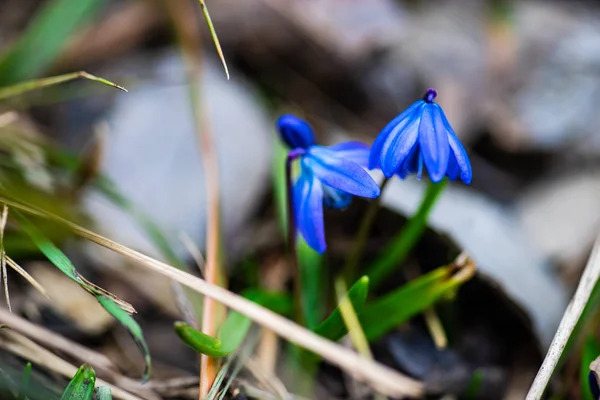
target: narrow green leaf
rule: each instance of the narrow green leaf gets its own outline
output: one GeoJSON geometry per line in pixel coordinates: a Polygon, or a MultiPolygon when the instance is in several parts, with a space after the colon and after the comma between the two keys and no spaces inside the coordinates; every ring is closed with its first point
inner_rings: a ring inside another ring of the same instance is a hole
{"type": "Polygon", "coordinates": [[[484,374],[482,370],[478,369],[473,372],[473,373],[466,390],[465,391],[465,400],[474,400],[478,398],[478,393],[481,387],[484,378],[484,374]]]}
{"type": "MultiPolygon", "coordinates": [[[[348,290],[343,277],[339,276],[335,282],[335,290],[338,301],[338,307],[340,314],[349,334],[352,343],[357,352],[367,359],[373,360],[373,357],[369,345],[359,320],[358,317],[358,313],[353,306],[349,295],[347,294],[348,290]]],[[[365,291],[364,300],[358,303],[364,305],[364,301],[366,301],[367,291],[365,291]]],[[[366,284],[368,285],[368,277],[364,276],[361,280],[366,280],[366,284]]],[[[376,400],[380,398],[376,396],[376,400]]]]}
{"type": "Polygon", "coordinates": [[[0,86],[8,85],[34,78],[50,66],[70,37],[75,31],[89,21],[105,2],[104,0],[54,0],[45,3],[44,7],[36,14],[26,31],[19,39],[0,59],[0,86]]]}
{"type": "Polygon", "coordinates": [[[436,303],[439,299],[455,290],[474,275],[475,269],[471,261],[467,259],[467,261],[460,265],[455,264],[438,268],[410,282],[396,290],[366,305],[360,317],[361,324],[369,341],[376,340],[399,325],[436,303]]]}
{"type": "Polygon", "coordinates": [[[23,400],[26,398],[26,394],[30,386],[31,382],[31,372],[32,366],[30,361],[26,365],[25,369],[21,378],[19,389],[18,398],[18,400],[23,400]]]}
{"type": "MultiPolygon", "coordinates": [[[[315,328],[314,332],[330,340],[335,341],[339,340],[348,333],[347,327],[342,316],[340,308],[336,307],[329,317],[315,328]]],[[[368,294],[369,284],[369,279],[367,276],[363,276],[351,287],[347,294],[347,297],[351,304],[357,315],[361,314],[364,308],[366,299],[368,294]]]]}
{"type": "Polygon", "coordinates": [[[46,87],[51,86],[81,78],[102,83],[127,92],[125,88],[107,80],[93,75],[83,71],[79,71],[62,75],[28,81],[11,85],[10,86],[0,87],[0,100],[19,95],[35,90],[46,87]]]}
{"type": "MultiPolygon", "coordinates": [[[[223,357],[227,356],[236,350],[243,341],[251,325],[251,320],[235,311],[231,311],[219,331],[218,338],[207,335],[180,321],[175,323],[174,327],[177,334],[184,343],[198,352],[214,357],[223,357]]],[[[242,293],[243,296],[275,312],[279,312],[284,315],[290,315],[292,311],[293,305],[292,301],[286,294],[269,292],[258,289],[251,289],[242,293]]]]}
{"type": "Polygon", "coordinates": [[[59,249],[34,225],[18,211],[14,210],[13,215],[19,222],[24,231],[28,234],[35,244],[44,255],[58,268],[66,275],[80,285],[84,284],[76,270],[74,266],[66,255],[59,249]]]}
{"type": "Polygon", "coordinates": [[[146,381],[149,379],[151,367],[151,359],[149,350],[140,327],[133,317],[126,312],[114,301],[109,297],[102,295],[95,296],[103,308],[107,311],[127,329],[133,338],[138,347],[144,356],[146,366],[142,380],[146,381]]]}
{"type": "Polygon", "coordinates": [[[13,214],[21,224],[23,231],[27,233],[39,250],[62,272],[78,284],[84,289],[95,296],[103,295],[110,298],[130,314],[135,312],[133,306],[87,280],[77,272],[74,266],[68,257],[33,224],[19,211],[15,210],[13,214]]]}
{"type": "Polygon", "coordinates": [[[366,273],[370,278],[372,288],[378,287],[389,275],[393,271],[403,262],[420,238],[427,227],[427,220],[429,215],[448,182],[445,178],[441,183],[430,183],[423,199],[417,211],[407,222],[401,231],[394,237],[389,242],[380,253],[379,257],[371,264],[366,273]]]}
{"type": "Polygon", "coordinates": [[[222,51],[220,43],[215,29],[207,7],[204,0],[199,0],[200,5],[208,27],[216,50],[219,57],[223,65],[228,81],[230,77],[226,61],[222,51]]]}
{"type": "Polygon", "coordinates": [[[600,344],[593,335],[589,335],[585,341],[582,351],[580,369],[580,384],[582,399],[587,400],[596,400],[590,388],[590,384],[589,380],[590,374],[590,365],[600,354],[600,344]]]}
{"type": "Polygon", "coordinates": [[[196,351],[209,356],[218,358],[227,356],[231,353],[222,349],[220,340],[211,336],[205,334],[193,328],[186,323],[181,321],[179,321],[174,323],[175,332],[184,343],[196,351]]]}
{"type": "Polygon", "coordinates": [[[61,397],[61,400],[91,400],[94,392],[96,377],[95,372],[92,367],[85,364],[83,364],[71,380],[61,397]]]}
{"type": "Polygon", "coordinates": [[[97,400],[112,400],[112,397],[111,388],[107,386],[101,386],[96,388],[94,392],[95,398],[97,400]]]}

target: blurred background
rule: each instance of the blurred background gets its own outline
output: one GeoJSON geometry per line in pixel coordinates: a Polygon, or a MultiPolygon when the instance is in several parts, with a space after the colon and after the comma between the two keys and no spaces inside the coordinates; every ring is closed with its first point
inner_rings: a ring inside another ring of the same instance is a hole
{"type": "MultiPolygon", "coordinates": [[[[248,255],[283,243],[270,210],[272,159],[278,147],[273,121],[284,111],[306,118],[314,127],[320,143],[327,144],[350,138],[371,143],[384,125],[433,86],[440,94],[437,99],[470,154],[474,173],[472,185],[452,184],[431,214],[429,226],[472,255],[481,274],[524,315],[537,350],[518,393],[522,395],[550,341],[583,269],[600,225],[600,3],[591,1],[475,0],[220,0],[207,3],[232,77],[228,81],[197,3],[184,0],[171,0],[181,8],[176,20],[192,36],[201,31],[201,42],[192,44],[201,50],[201,89],[206,128],[214,135],[220,168],[223,235],[229,265],[235,265],[248,255]]],[[[0,103],[0,134],[41,138],[91,161],[93,167],[113,180],[119,191],[171,237],[178,256],[191,260],[182,235],[203,248],[206,219],[205,179],[188,94],[186,71],[173,27],[174,8],[159,0],[80,0],[76,8],[73,1],[2,0],[0,7],[0,52],[9,51],[50,3],[63,3],[56,23],[65,35],[40,35],[36,51],[18,68],[0,62],[0,87],[35,77],[84,70],[128,88],[127,94],[85,80],[54,87],[0,103]]],[[[169,318],[179,313],[170,283],[94,246],[66,241],[68,253],[95,282],[136,305],[160,376],[173,377],[197,367],[195,358],[173,337],[169,318]]],[[[142,365],[125,332],[112,327],[113,321],[104,314],[87,312],[98,305],[74,284],[70,285],[16,243],[12,251],[23,255],[28,271],[54,293],[50,304],[9,274],[13,310],[59,333],[117,355],[128,371],[138,371],[142,365]]],[[[155,257],[162,256],[130,215],[83,185],[77,192],[76,202],[99,233],[155,257]]],[[[12,153],[28,183],[47,194],[50,203],[59,204],[69,196],[43,154],[31,147],[12,153]]],[[[414,178],[389,185],[383,204],[404,216],[412,214],[418,205],[425,186],[414,178]]],[[[566,397],[578,395],[565,384],[560,389],[566,397]]],[[[563,382],[577,380],[572,370],[563,382]]]]}

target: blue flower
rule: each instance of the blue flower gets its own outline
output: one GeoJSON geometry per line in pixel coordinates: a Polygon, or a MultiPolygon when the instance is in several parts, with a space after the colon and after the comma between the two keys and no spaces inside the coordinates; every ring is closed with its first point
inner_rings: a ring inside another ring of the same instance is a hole
{"type": "Polygon", "coordinates": [[[293,199],[294,216],[296,227],[310,246],[319,253],[325,252],[326,246],[323,215],[323,204],[335,208],[342,208],[348,206],[353,195],[370,198],[378,197],[380,193],[380,188],[365,169],[368,165],[369,151],[369,146],[359,142],[347,142],[327,147],[314,144],[314,136],[310,127],[307,123],[292,115],[281,116],[276,124],[285,142],[290,146],[294,145],[288,156],[291,159],[299,158],[300,174],[293,188],[293,199]]]}
{"type": "Polygon", "coordinates": [[[464,183],[469,184],[472,178],[472,169],[467,153],[451,127],[441,107],[433,101],[438,93],[433,89],[428,89],[423,99],[414,103],[405,111],[392,120],[379,134],[372,147],[369,160],[369,168],[380,168],[387,179],[396,173],[403,178],[412,173],[416,173],[421,178],[424,165],[432,182],[439,182],[446,176],[453,181],[459,177],[464,183]]]}

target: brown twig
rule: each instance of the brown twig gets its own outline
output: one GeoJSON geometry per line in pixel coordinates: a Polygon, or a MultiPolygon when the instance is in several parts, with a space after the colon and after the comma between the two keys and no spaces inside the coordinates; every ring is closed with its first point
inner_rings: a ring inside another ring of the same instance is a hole
{"type": "MultiPolygon", "coordinates": [[[[198,142],[203,163],[207,197],[207,209],[206,218],[207,222],[205,279],[210,283],[218,285],[221,277],[221,273],[219,257],[220,219],[220,203],[218,162],[213,138],[210,129],[207,116],[202,105],[201,96],[199,92],[199,82],[202,75],[202,58],[200,32],[195,19],[190,17],[196,15],[196,10],[190,1],[174,1],[170,0],[165,2],[169,11],[186,66],[191,103],[197,131],[198,142]]],[[[209,391],[216,376],[218,367],[218,360],[201,354],[200,359],[200,378],[199,399],[203,400],[209,391]]],[[[201,328],[202,332],[210,336],[216,336],[218,320],[218,303],[207,297],[204,302],[201,328]]]]}

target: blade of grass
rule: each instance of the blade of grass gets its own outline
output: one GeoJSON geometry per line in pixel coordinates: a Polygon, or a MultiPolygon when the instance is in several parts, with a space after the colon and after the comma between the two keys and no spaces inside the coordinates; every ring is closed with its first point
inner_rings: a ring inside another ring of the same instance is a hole
{"type": "Polygon", "coordinates": [[[215,46],[217,53],[221,61],[228,80],[231,78],[229,73],[227,64],[215,29],[211,18],[208,9],[204,0],[198,0],[205,19],[210,32],[211,37],[215,46]]]}
{"type": "Polygon", "coordinates": [[[371,279],[371,286],[374,288],[378,287],[389,275],[389,274],[403,262],[420,238],[427,227],[427,219],[437,200],[447,185],[449,180],[445,179],[441,182],[435,184],[430,182],[425,195],[417,211],[407,222],[401,231],[394,237],[390,241],[384,248],[376,260],[371,264],[366,273],[371,279]]]}
{"type": "Polygon", "coordinates": [[[199,353],[212,357],[219,358],[227,356],[235,349],[224,348],[220,339],[207,335],[193,328],[186,323],[178,320],[174,325],[175,332],[184,343],[199,353]]]}
{"type": "Polygon", "coordinates": [[[32,366],[31,362],[28,362],[23,372],[20,383],[19,388],[19,390],[17,398],[19,400],[25,400],[27,391],[30,386],[31,382],[31,372],[32,366]]]}
{"type": "Polygon", "coordinates": [[[101,83],[118,89],[127,92],[125,88],[103,78],[95,76],[84,71],[80,71],[76,72],[61,75],[45,78],[15,84],[10,86],[0,87],[0,100],[20,95],[35,90],[75,80],[81,78],[101,83]]]}
{"type": "Polygon", "coordinates": [[[275,332],[285,339],[314,353],[345,371],[356,379],[368,383],[378,392],[394,397],[401,397],[405,396],[418,397],[423,394],[423,384],[408,377],[381,364],[367,360],[355,353],[310,331],[275,313],[225,289],[182,271],[172,266],[124,246],[63,218],[30,205],[19,202],[0,194],[0,203],[5,204],[14,209],[59,223],[66,227],[79,236],[118,253],[142,265],[182,284],[244,315],[259,324],[275,332]]]}
{"type": "Polygon", "coordinates": [[[91,400],[93,395],[96,379],[95,370],[86,364],[85,364],[79,368],[79,369],[75,375],[71,380],[62,395],[60,400],[91,400]]]}
{"type": "Polygon", "coordinates": [[[472,260],[466,257],[460,257],[457,261],[449,266],[441,267],[422,276],[412,281],[398,289],[366,305],[360,317],[361,324],[369,341],[376,340],[407,320],[430,307],[442,297],[455,290],[462,284],[470,279],[475,273],[475,266],[472,260]]]}
{"type": "MultiPolygon", "coordinates": [[[[347,289],[343,278],[337,278],[335,284],[335,289],[338,300],[338,308],[344,324],[354,346],[360,354],[369,359],[373,359],[367,340],[358,318],[359,313],[353,305],[349,294],[346,294],[347,289]]],[[[368,283],[368,279],[366,276],[360,279],[362,280],[366,278],[368,283]]]]}
{"type": "MultiPolygon", "coordinates": [[[[335,341],[339,340],[348,333],[347,325],[344,321],[342,311],[338,305],[328,318],[319,325],[314,331],[316,333],[330,340],[335,341]]],[[[369,283],[369,279],[367,276],[363,276],[352,286],[344,298],[344,300],[348,300],[353,310],[359,315],[363,311],[368,293],[369,283]]]]}
{"type": "Polygon", "coordinates": [[[151,366],[151,359],[149,349],[143,335],[143,333],[140,327],[130,314],[125,311],[112,299],[102,295],[95,296],[102,307],[108,312],[128,330],[144,357],[146,366],[143,375],[143,381],[147,381],[149,379],[151,366]]]}
{"type": "Polygon", "coordinates": [[[100,305],[129,331],[137,345],[144,355],[146,366],[143,377],[144,381],[148,380],[150,372],[151,362],[149,351],[140,328],[130,314],[136,312],[131,305],[88,281],[76,271],[75,267],[64,253],[49,240],[26,218],[20,212],[16,211],[13,213],[25,231],[29,235],[40,250],[57,268],[91,294],[95,296],[100,305]]]}
{"type": "Polygon", "coordinates": [[[93,295],[103,295],[110,298],[118,304],[123,309],[130,313],[136,312],[132,305],[88,281],[78,273],[75,267],[71,262],[69,258],[33,224],[19,212],[15,210],[14,215],[23,229],[29,236],[38,248],[61,272],[80,285],[84,289],[93,295]]]}
{"type": "MultiPolygon", "coordinates": [[[[360,354],[367,359],[374,360],[367,340],[358,318],[358,311],[354,308],[352,303],[347,295],[345,296],[347,289],[344,276],[337,278],[335,283],[336,295],[338,299],[338,307],[341,313],[345,325],[348,331],[351,340],[354,347],[358,352],[360,354]]],[[[385,397],[376,393],[374,396],[374,400],[385,400],[385,397]]]]}
{"type": "Polygon", "coordinates": [[[50,66],[72,34],[90,20],[93,15],[100,10],[105,1],[101,0],[54,0],[45,3],[38,13],[34,16],[26,31],[11,48],[0,57],[0,85],[12,84],[20,81],[34,78],[50,66]]]}
{"type": "MultiPolygon", "coordinates": [[[[227,356],[234,352],[242,343],[251,325],[251,320],[245,316],[234,311],[229,313],[216,338],[200,332],[183,322],[175,322],[175,331],[184,343],[200,353],[219,358],[227,356]]],[[[286,295],[267,292],[257,289],[253,289],[243,293],[244,297],[273,311],[278,312],[284,315],[289,315],[292,310],[292,301],[286,295]]]]}

